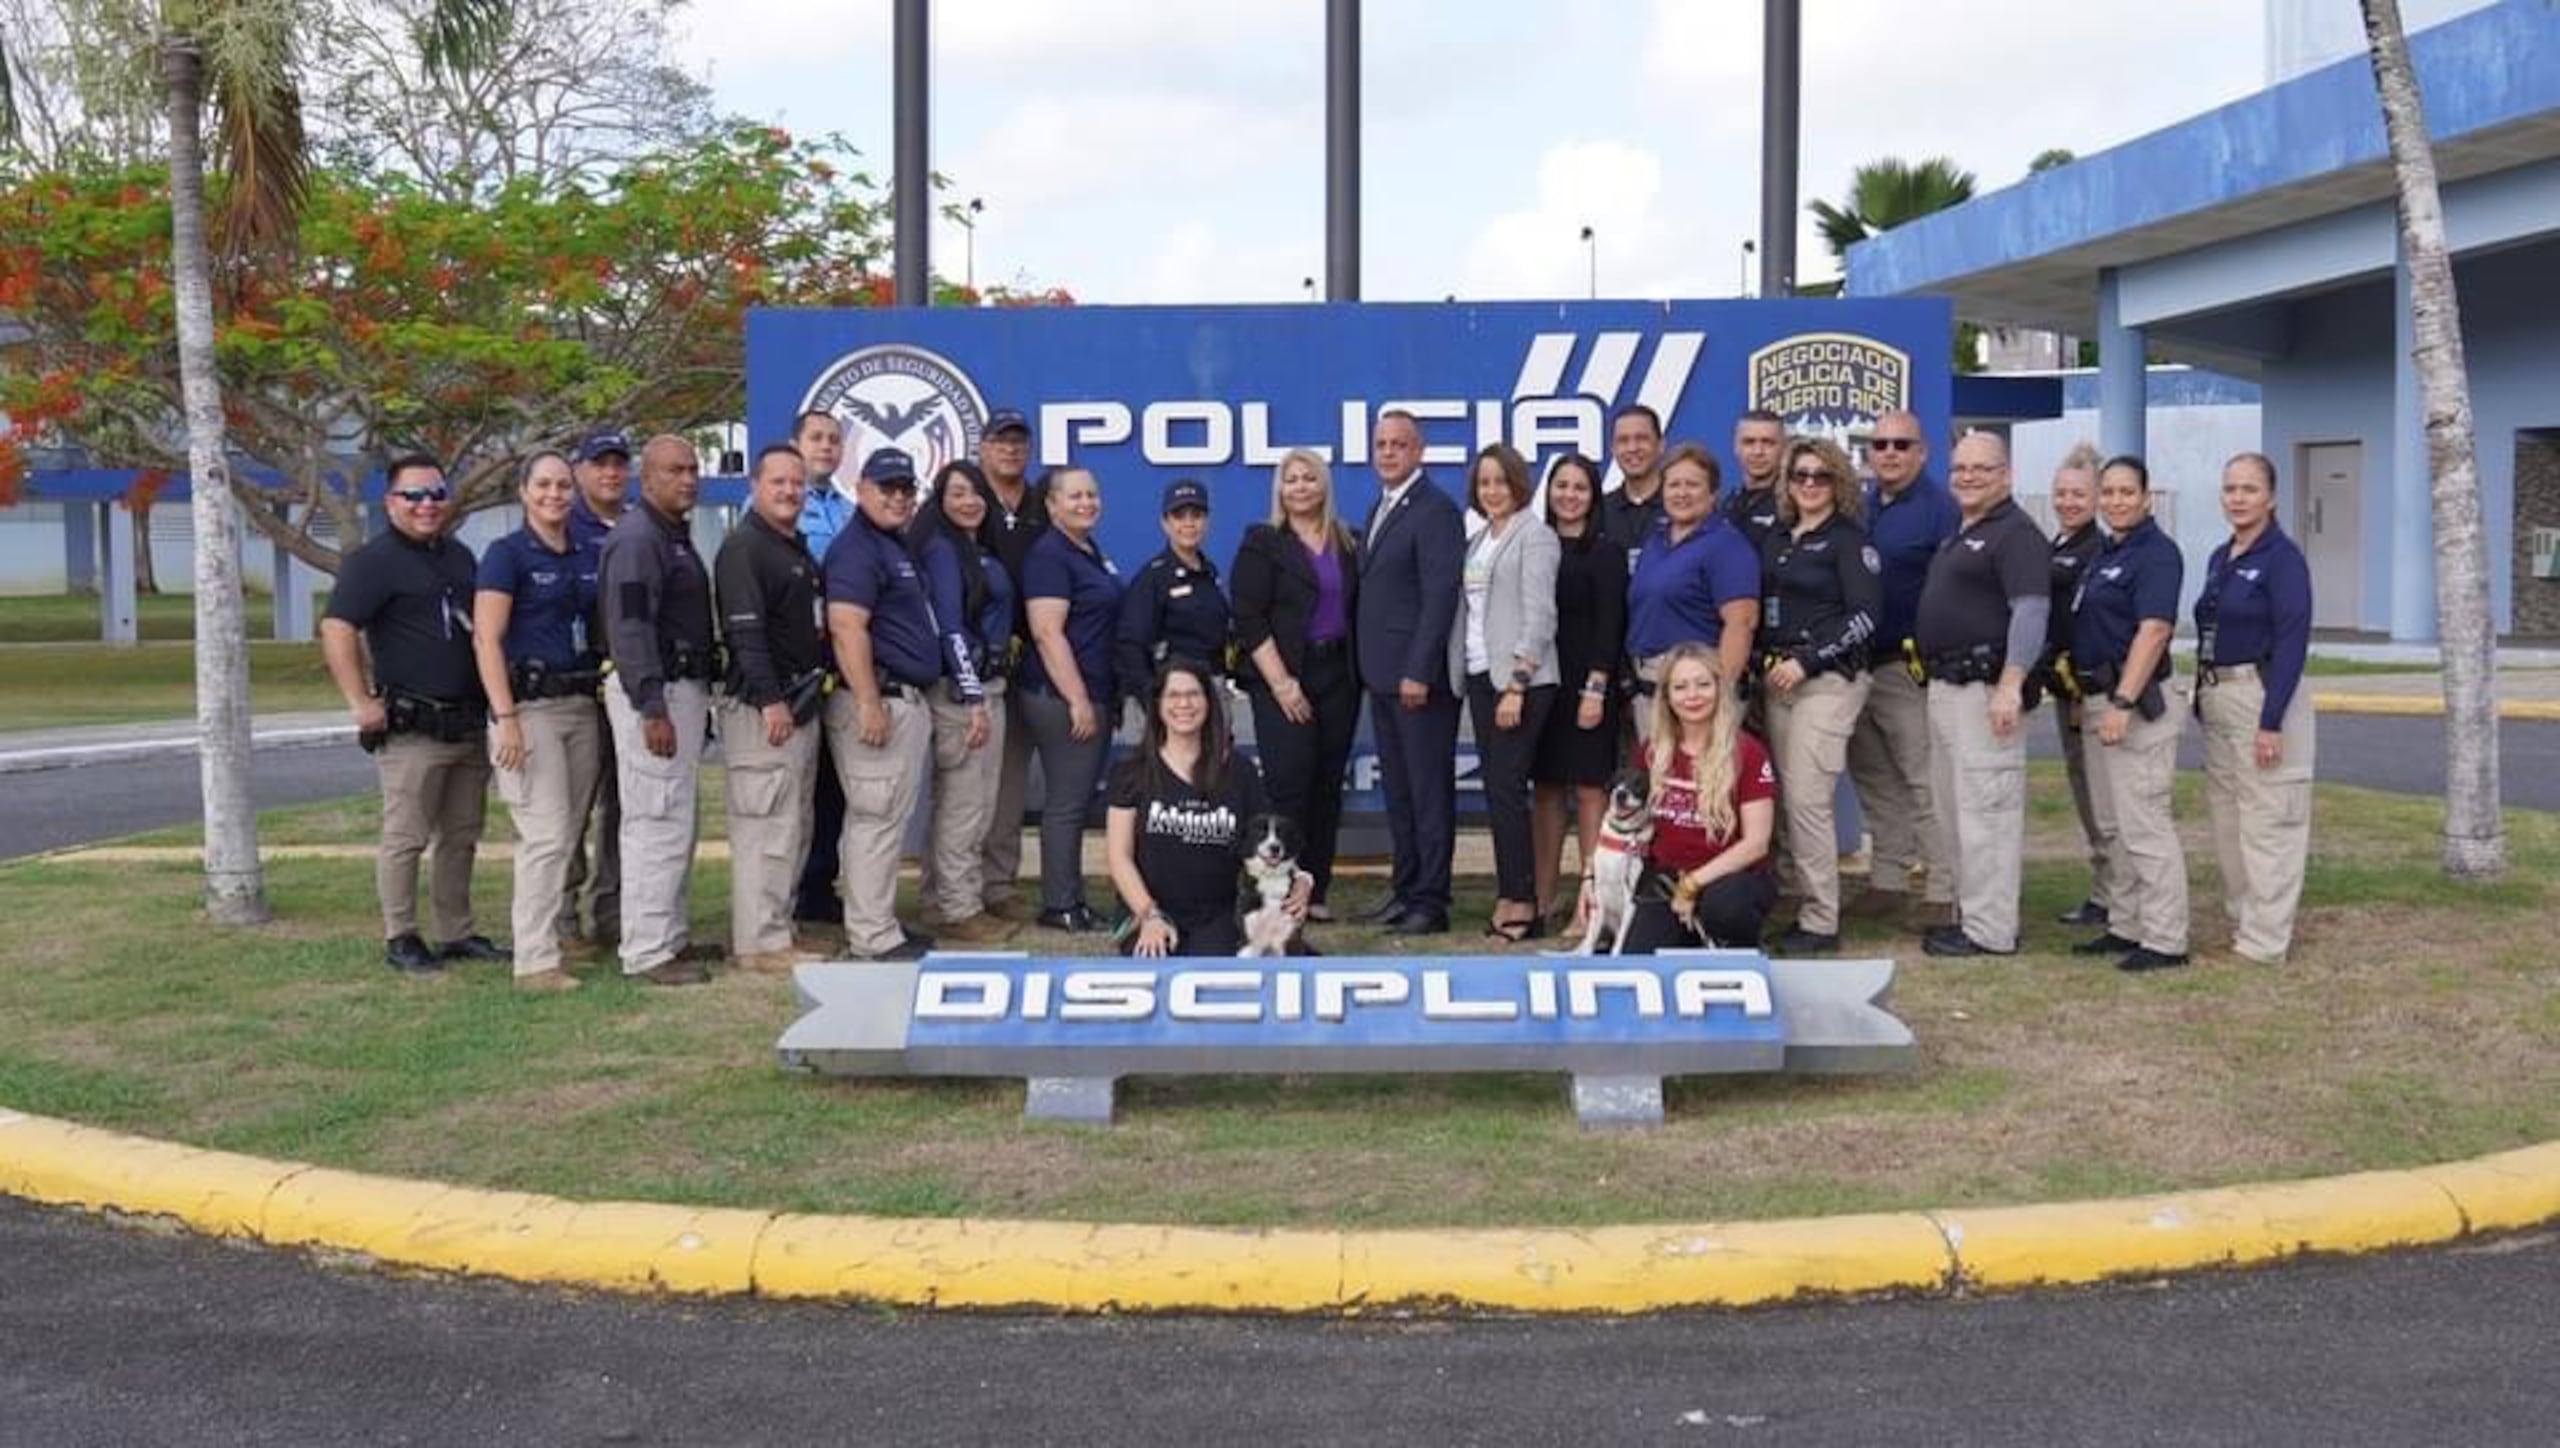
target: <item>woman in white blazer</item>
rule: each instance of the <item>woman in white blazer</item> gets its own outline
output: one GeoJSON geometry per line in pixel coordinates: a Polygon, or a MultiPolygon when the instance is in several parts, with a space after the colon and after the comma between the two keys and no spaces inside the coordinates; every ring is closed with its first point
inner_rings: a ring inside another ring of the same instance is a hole
{"type": "Polygon", "coordinates": [[[1562,546],[1550,527],[1528,509],[1532,493],[1526,462],[1516,450],[1498,442],[1480,451],[1469,468],[1469,504],[1485,521],[1467,545],[1449,650],[1452,685],[1468,702],[1494,849],[1498,891],[1487,934],[1504,943],[1518,943],[1546,933],[1536,905],[1531,769],[1559,685],[1555,601],[1562,546]]]}

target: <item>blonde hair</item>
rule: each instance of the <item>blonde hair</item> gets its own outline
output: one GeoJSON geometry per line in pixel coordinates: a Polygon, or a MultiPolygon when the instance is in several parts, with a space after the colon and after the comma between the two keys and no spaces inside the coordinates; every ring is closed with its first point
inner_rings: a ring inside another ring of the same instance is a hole
{"type": "Polygon", "coordinates": [[[2056,467],[2056,472],[2069,471],[2085,471],[2094,478],[2101,470],[2102,456],[2099,449],[2090,441],[2083,439],[2074,444],[2056,467]]]}
{"type": "Polygon", "coordinates": [[[1272,477],[1269,526],[1277,532],[1287,534],[1292,527],[1282,496],[1282,478],[1292,463],[1304,462],[1312,468],[1323,493],[1321,516],[1322,532],[1331,540],[1336,550],[1347,554],[1354,548],[1351,534],[1337,512],[1329,465],[1323,456],[1310,448],[1298,447],[1287,451],[1275,466],[1272,477]]]}
{"type": "Polygon", "coordinates": [[[1711,839],[1731,839],[1737,830],[1738,814],[1733,797],[1738,766],[1737,741],[1741,710],[1731,706],[1731,690],[1722,678],[1717,652],[1701,642],[1676,644],[1663,658],[1653,698],[1653,714],[1647,759],[1653,804],[1659,810],[1664,789],[1683,739],[1683,724],[1670,705],[1672,673],[1685,664],[1697,663],[1718,681],[1715,708],[1707,723],[1707,747],[1691,756],[1691,783],[1695,792],[1700,822],[1711,839]]]}

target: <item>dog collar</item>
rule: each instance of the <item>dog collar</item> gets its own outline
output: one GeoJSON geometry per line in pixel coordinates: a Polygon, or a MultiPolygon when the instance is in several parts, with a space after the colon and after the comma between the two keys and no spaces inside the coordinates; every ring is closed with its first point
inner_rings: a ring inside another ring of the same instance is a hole
{"type": "Polygon", "coordinates": [[[1643,852],[1641,843],[1636,840],[1607,834],[1603,834],[1596,848],[1597,853],[1619,853],[1629,855],[1639,855],[1643,852]]]}

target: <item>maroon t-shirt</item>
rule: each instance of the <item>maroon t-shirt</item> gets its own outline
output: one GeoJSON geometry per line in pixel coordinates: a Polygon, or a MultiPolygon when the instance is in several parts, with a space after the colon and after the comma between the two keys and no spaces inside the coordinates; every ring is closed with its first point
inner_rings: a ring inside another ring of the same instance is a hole
{"type": "MultiPolygon", "coordinates": [[[[1710,862],[1741,838],[1741,808],[1749,802],[1777,798],[1777,782],[1766,750],[1755,737],[1745,731],[1736,737],[1737,761],[1733,791],[1734,821],[1731,834],[1710,836],[1702,823],[1693,778],[1694,766],[1687,752],[1676,752],[1658,798],[1649,858],[1655,867],[1683,873],[1710,862]]],[[[1770,859],[1765,855],[1753,869],[1770,869],[1770,859]]]]}

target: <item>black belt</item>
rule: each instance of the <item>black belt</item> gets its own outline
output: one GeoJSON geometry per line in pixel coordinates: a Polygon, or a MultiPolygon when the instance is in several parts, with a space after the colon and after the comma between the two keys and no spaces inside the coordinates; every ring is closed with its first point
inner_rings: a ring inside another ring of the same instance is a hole
{"type": "Polygon", "coordinates": [[[1979,646],[1968,650],[1929,655],[1925,662],[1929,682],[1960,686],[1996,681],[2005,665],[2001,648],[1979,646]]]}
{"type": "Polygon", "coordinates": [[[923,701],[931,684],[911,684],[896,680],[883,678],[876,682],[881,698],[923,701]]]}
{"type": "Polygon", "coordinates": [[[1346,637],[1322,640],[1308,640],[1304,647],[1304,657],[1308,660],[1326,659],[1338,657],[1347,653],[1350,647],[1350,640],[1346,637]]]}

